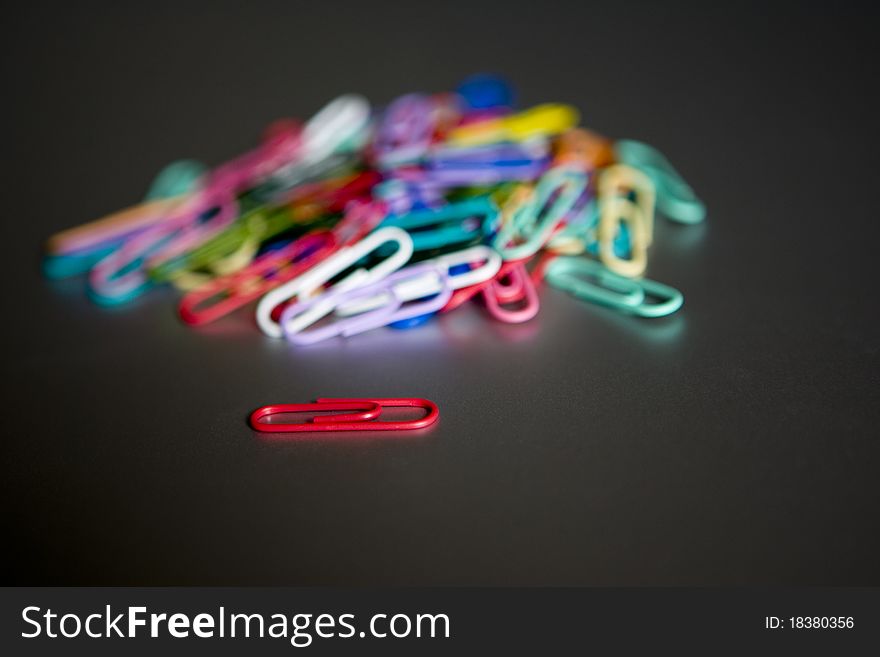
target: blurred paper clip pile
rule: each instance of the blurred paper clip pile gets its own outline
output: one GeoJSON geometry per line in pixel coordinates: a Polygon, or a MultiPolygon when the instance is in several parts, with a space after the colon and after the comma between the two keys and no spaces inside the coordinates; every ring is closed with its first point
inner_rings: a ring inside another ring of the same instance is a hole
{"type": "Polygon", "coordinates": [[[345,95],[331,102],[305,124],[286,119],[269,125],[259,147],[213,169],[192,161],[176,161],[159,173],[142,203],[51,237],[43,269],[48,277],[59,278],[88,273],[88,293],[95,302],[106,305],[127,303],[156,286],[170,283],[183,292],[178,314],[189,325],[205,325],[256,301],[256,322],[264,334],[304,345],[336,336],[351,336],[380,326],[412,327],[477,297],[494,320],[511,323],[528,321],[539,312],[536,284],[544,281],[579,298],[645,318],[673,314],[684,302],[680,291],[644,278],[656,213],[682,224],[702,222],[706,207],[660,152],[638,141],[613,141],[579,127],[579,112],[569,105],[549,104],[515,110],[511,87],[497,76],[481,75],[466,79],[453,94],[405,94],[377,113],[360,95],[345,95]]]}

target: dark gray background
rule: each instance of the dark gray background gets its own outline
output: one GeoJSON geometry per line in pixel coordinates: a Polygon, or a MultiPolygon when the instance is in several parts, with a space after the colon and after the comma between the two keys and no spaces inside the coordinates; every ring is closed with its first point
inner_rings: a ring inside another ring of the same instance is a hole
{"type": "Polygon", "coordinates": [[[7,583],[37,584],[880,584],[878,524],[877,187],[876,17],[847,3],[710,6],[570,2],[444,3],[179,2],[132,9],[109,3],[34,3],[4,16],[4,391],[3,494],[7,583]],[[627,318],[544,289],[540,318],[523,326],[500,326],[470,307],[413,332],[383,331],[301,350],[261,337],[248,313],[196,332],[178,322],[170,289],[118,310],[101,309],[84,299],[82,281],[54,285],[39,276],[40,246],[49,234],[135,202],[160,166],[182,156],[216,163],[252,145],[266,122],[283,115],[306,117],[341,92],[358,91],[381,104],[406,91],[450,89],[463,75],[482,70],[501,71],[518,85],[522,105],[558,100],[579,106],[587,125],[609,135],[647,140],[669,156],[709,206],[706,225],[688,228],[659,220],[648,275],[682,289],[686,306],[670,319],[627,318]],[[427,396],[442,406],[441,424],[418,435],[329,437],[277,442],[260,438],[246,427],[246,415],[260,404],[336,396],[427,396]]]}

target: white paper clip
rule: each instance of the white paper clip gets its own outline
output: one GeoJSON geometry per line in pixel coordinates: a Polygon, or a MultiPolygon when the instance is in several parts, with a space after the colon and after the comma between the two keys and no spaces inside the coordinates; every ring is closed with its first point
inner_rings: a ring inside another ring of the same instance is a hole
{"type": "Polygon", "coordinates": [[[277,170],[272,176],[272,180],[286,188],[299,184],[314,174],[315,167],[332,166],[332,158],[341,154],[356,151],[363,147],[370,134],[370,106],[367,99],[357,94],[345,94],[331,101],[305,123],[302,133],[302,146],[300,156],[290,163],[277,170]]]}
{"type": "MultiPolygon", "coordinates": [[[[397,248],[394,253],[369,269],[359,268],[334,285],[332,290],[344,290],[376,282],[398,269],[408,262],[413,252],[413,242],[409,234],[398,227],[386,227],[372,233],[362,240],[337,252],[304,273],[267,293],[259,302],[256,311],[257,325],[267,336],[281,338],[284,333],[280,324],[272,319],[271,314],[276,307],[294,297],[308,297],[335,276],[353,266],[365,257],[388,243],[397,243],[397,248]]],[[[296,332],[298,326],[310,326],[332,310],[332,306],[317,304],[306,313],[299,315],[293,320],[297,325],[289,327],[290,332],[296,332]]]]}
{"type": "MultiPolygon", "coordinates": [[[[490,247],[481,244],[418,263],[415,267],[424,264],[429,264],[442,271],[447,272],[450,287],[455,290],[484,282],[494,277],[501,267],[502,259],[499,253],[490,247]],[[455,266],[482,263],[466,272],[454,274],[450,272],[455,266]]],[[[442,290],[436,276],[426,275],[404,281],[394,286],[394,298],[407,302],[437,294],[442,290]]],[[[337,316],[348,316],[367,312],[388,304],[390,300],[388,293],[341,304],[334,310],[337,316]]]]}

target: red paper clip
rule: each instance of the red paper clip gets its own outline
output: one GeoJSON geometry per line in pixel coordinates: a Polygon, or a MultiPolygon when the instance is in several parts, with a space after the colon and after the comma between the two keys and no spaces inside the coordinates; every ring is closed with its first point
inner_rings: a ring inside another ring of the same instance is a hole
{"type": "Polygon", "coordinates": [[[338,249],[331,232],[324,231],[306,235],[277,251],[263,255],[241,270],[216,278],[189,292],[181,300],[178,307],[179,316],[188,324],[196,326],[214,321],[258,298],[275,287],[299,275],[338,249]]]}
{"type": "Polygon", "coordinates": [[[333,253],[357,241],[374,229],[388,213],[385,202],[354,202],[349,205],[343,218],[332,230],[309,233],[279,250],[262,255],[243,269],[212,280],[186,294],[179,303],[178,310],[180,317],[188,324],[196,326],[212,322],[257,299],[272,289],[294,278],[314,266],[333,253]]]}
{"type": "Polygon", "coordinates": [[[391,398],[357,399],[319,398],[315,403],[270,405],[262,407],[253,412],[250,418],[252,428],[261,432],[288,433],[299,432],[315,432],[409,430],[424,428],[436,422],[439,417],[439,408],[431,400],[416,398],[391,398]],[[362,412],[350,414],[319,415],[306,422],[283,424],[266,423],[265,419],[275,414],[302,412],[352,411],[362,412]],[[395,421],[382,421],[379,417],[383,408],[389,407],[406,407],[421,408],[428,411],[426,416],[415,420],[395,421]]]}
{"type": "Polygon", "coordinates": [[[539,308],[539,299],[532,280],[529,276],[526,264],[530,258],[505,261],[494,277],[477,284],[456,290],[450,299],[440,312],[444,313],[455,309],[475,296],[482,294],[488,311],[495,319],[507,323],[521,323],[531,319],[537,315],[539,308]],[[504,307],[503,304],[518,304],[519,308],[504,307]]]}
{"type": "Polygon", "coordinates": [[[297,187],[289,193],[285,201],[290,206],[293,216],[299,221],[311,219],[325,215],[344,211],[351,201],[364,201],[370,198],[370,193],[373,187],[381,181],[381,175],[373,170],[359,173],[316,183],[307,183],[297,187]]]}
{"type": "Polygon", "coordinates": [[[480,293],[493,283],[493,281],[506,277],[514,268],[520,264],[527,262],[527,259],[506,261],[502,263],[501,267],[495,276],[482,282],[466,287],[455,290],[452,296],[445,306],[441,309],[441,313],[449,312],[457,308],[480,293]]]}

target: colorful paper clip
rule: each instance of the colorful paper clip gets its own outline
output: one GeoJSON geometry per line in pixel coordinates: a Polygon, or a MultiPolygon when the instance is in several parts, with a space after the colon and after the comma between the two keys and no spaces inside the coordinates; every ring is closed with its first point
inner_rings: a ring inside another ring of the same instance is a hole
{"type": "Polygon", "coordinates": [[[256,323],[264,334],[303,345],[336,335],[347,336],[380,326],[411,329],[472,299],[482,302],[488,316],[509,324],[533,319],[540,306],[535,284],[546,272],[548,282],[579,297],[645,317],[668,315],[683,304],[679,291],[641,277],[647,269],[656,211],[684,224],[702,221],[706,208],[665,157],[654,148],[632,140],[615,141],[577,126],[579,111],[566,104],[545,104],[517,111],[511,86],[499,76],[482,74],[464,80],[453,93],[409,93],[397,98],[384,111],[373,114],[367,98],[347,93],[324,106],[305,123],[285,118],[269,125],[257,147],[214,168],[184,159],[161,170],[141,204],[50,238],[43,270],[50,279],[88,272],[88,295],[101,304],[120,304],[159,284],[171,284],[184,292],[178,311],[185,324],[204,325],[255,301],[256,323]]]}
{"type": "Polygon", "coordinates": [[[302,274],[325,259],[334,252],[361,239],[372,230],[385,215],[384,204],[356,202],[350,205],[344,218],[330,231],[325,230],[308,234],[279,249],[266,253],[241,270],[208,282],[185,295],[178,308],[181,318],[190,325],[201,325],[214,321],[259,298],[276,287],[302,274]]]}
{"type": "Polygon", "coordinates": [[[206,282],[185,295],[178,306],[179,316],[189,325],[200,326],[217,320],[259,298],[275,287],[301,274],[318,263],[334,250],[334,238],[328,230],[320,233],[307,235],[276,251],[269,252],[241,270],[206,282]]]}
{"type": "Polygon", "coordinates": [[[189,160],[182,160],[171,163],[162,169],[151,184],[143,202],[89,223],[56,234],[49,238],[47,245],[48,254],[43,263],[43,270],[46,276],[53,279],[64,278],[86,273],[99,262],[120,248],[124,243],[167,219],[172,213],[198,185],[206,169],[202,164],[189,160]]]}
{"type": "Polygon", "coordinates": [[[223,230],[238,217],[237,193],[270,173],[296,156],[300,148],[300,134],[292,128],[290,132],[276,135],[256,149],[214,169],[207,177],[205,187],[187,198],[168,220],[128,241],[119,249],[100,261],[90,273],[90,292],[95,301],[105,304],[118,304],[139,296],[151,283],[147,275],[147,261],[155,265],[165,259],[195,246],[223,230]]]}
{"type": "Polygon", "coordinates": [[[425,428],[435,423],[439,418],[439,409],[435,403],[427,399],[415,398],[386,398],[352,399],[318,398],[315,403],[305,404],[284,404],[263,406],[254,411],[250,417],[250,425],[255,431],[276,433],[363,431],[405,431],[425,428]],[[427,411],[424,417],[413,420],[381,420],[380,415],[384,408],[415,408],[427,411]],[[273,423],[266,421],[274,415],[294,413],[331,413],[335,411],[361,411],[357,413],[323,415],[315,415],[311,420],[297,423],[273,423]]]}
{"type": "Polygon", "coordinates": [[[344,212],[348,205],[354,201],[369,201],[374,188],[381,180],[381,174],[372,170],[348,174],[311,183],[307,182],[298,185],[281,197],[277,197],[274,204],[285,204],[294,221],[299,222],[313,220],[323,216],[344,212]]]}
{"type": "Polygon", "coordinates": [[[415,265],[395,272],[380,280],[364,286],[348,289],[333,289],[325,293],[288,306],[282,313],[280,322],[287,340],[295,345],[309,345],[337,336],[348,337],[397,322],[401,322],[436,312],[446,304],[452,293],[447,272],[429,263],[415,265]],[[359,314],[352,314],[315,328],[308,328],[346,303],[357,304],[361,299],[371,300],[378,296],[388,300],[381,305],[359,314]],[[415,299],[402,297],[397,291],[406,288],[409,281],[423,286],[425,277],[434,278],[429,284],[432,289],[432,294],[415,299]]]}
{"type": "Polygon", "coordinates": [[[499,321],[506,323],[519,323],[527,321],[536,316],[540,308],[539,298],[534,283],[525,266],[526,260],[504,261],[495,276],[469,286],[456,289],[450,299],[440,312],[447,313],[459,307],[466,302],[478,296],[482,297],[488,313],[499,321]],[[510,304],[519,307],[510,308],[510,304]]]}
{"type": "MultiPolygon", "coordinates": [[[[406,277],[402,282],[394,286],[393,297],[401,302],[407,302],[438,294],[446,284],[453,290],[474,286],[491,280],[495,277],[502,265],[501,256],[490,247],[478,245],[423,261],[416,266],[430,265],[431,269],[427,271],[425,276],[406,277]],[[432,273],[436,269],[446,274],[442,282],[432,273]],[[466,267],[461,271],[455,271],[462,265],[466,267]]],[[[372,297],[364,296],[357,302],[352,301],[340,304],[335,310],[335,314],[342,316],[363,313],[380,307],[389,302],[391,294],[382,294],[372,297]]]]}
{"type": "Polygon", "coordinates": [[[139,296],[152,284],[147,275],[147,258],[174,243],[175,237],[192,243],[206,235],[223,228],[233,221],[238,211],[236,201],[230,197],[223,199],[211,196],[209,192],[200,192],[184,201],[183,205],[176,209],[170,218],[127,241],[95,265],[89,275],[90,295],[93,300],[104,305],[114,305],[126,302],[139,296]],[[210,219],[201,222],[202,216],[212,215],[210,219]]]}
{"type": "Polygon", "coordinates": [[[151,259],[147,259],[148,275],[153,282],[173,282],[178,289],[187,291],[207,282],[215,276],[231,273],[246,266],[257,253],[262,242],[282,233],[294,224],[289,208],[267,208],[261,206],[247,213],[225,230],[202,244],[175,257],[167,257],[154,267],[151,259]]]}
{"type": "MultiPolygon", "coordinates": [[[[362,240],[333,254],[311,269],[267,293],[257,305],[256,314],[257,322],[263,333],[271,337],[280,338],[285,334],[282,326],[272,318],[273,309],[295,297],[311,295],[333,278],[349,269],[387,244],[397,245],[396,251],[368,269],[359,267],[335,284],[333,288],[341,290],[362,286],[378,281],[406,264],[413,252],[413,241],[407,232],[395,227],[383,227],[362,240]]],[[[300,319],[307,327],[325,315],[329,309],[322,313],[323,305],[313,307],[309,315],[300,319]]]]}

